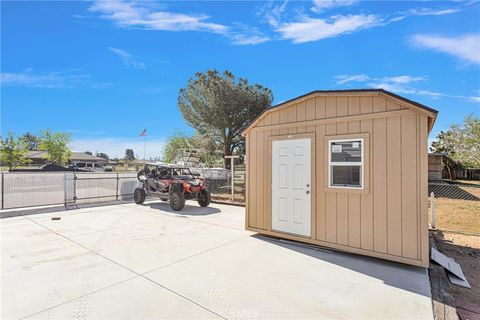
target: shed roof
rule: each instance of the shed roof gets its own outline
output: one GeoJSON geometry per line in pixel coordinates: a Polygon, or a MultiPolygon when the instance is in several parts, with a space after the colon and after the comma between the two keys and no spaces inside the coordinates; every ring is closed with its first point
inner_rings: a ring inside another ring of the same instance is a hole
{"type": "Polygon", "coordinates": [[[308,97],[315,96],[323,96],[340,94],[345,95],[351,94],[372,95],[382,95],[398,101],[409,108],[425,114],[432,120],[429,123],[429,131],[431,131],[438,112],[438,111],[420,103],[401,96],[380,88],[381,89],[357,89],[335,90],[316,90],[296,97],[286,101],[284,101],[265,110],[258,116],[254,120],[243,132],[243,136],[271,111],[274,111],[278,108],[289,105],[298,100],[302,100],[308,97]]]}

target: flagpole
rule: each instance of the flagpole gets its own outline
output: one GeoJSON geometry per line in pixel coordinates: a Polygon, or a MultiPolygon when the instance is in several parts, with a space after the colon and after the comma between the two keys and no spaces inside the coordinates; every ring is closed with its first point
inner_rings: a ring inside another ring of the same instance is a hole
{"type": "Polygon", "coordinates": [[[146,143],[147,133],[145,129],[144,140],[144,161],[146,161],[146,143]]]}

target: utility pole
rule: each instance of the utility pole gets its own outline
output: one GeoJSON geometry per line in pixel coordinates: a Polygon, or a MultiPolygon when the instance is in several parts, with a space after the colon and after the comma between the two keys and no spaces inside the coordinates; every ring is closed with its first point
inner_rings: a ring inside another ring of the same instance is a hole
{"type": "Polygon", "coordinates": [[[225,156],[226,159],[231,159],[231,201],[234,201],[234,176],[235,172],[234,165],[234,159],[241,157],[237,155],[238,156],[231,155],[233,156],[225,156]]]}

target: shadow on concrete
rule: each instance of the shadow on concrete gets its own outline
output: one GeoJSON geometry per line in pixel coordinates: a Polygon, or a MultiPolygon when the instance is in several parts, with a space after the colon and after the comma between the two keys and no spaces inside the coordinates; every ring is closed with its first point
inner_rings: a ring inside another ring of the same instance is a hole
{"type": "Polygon", "coordinates": [[[209,207],[200,207],[199,205],[195,206],[196,205],[191,205],[187,202],[183,210],[179,211],[175,211],[171,209],[168,202],[153,202],[145,204],[153,209],[157,209],[162,211],[171,213],[182,216],[202,216],[216,214],[221,212],[221,210],[217,208],[209,207]]]}
{"type": "Polygon", "coordinates": [[[352,270],[377,279],[388,285],[425,296],[430,297],[430,286],[425,268],[417,267],[365,256],[337,251],[327,248],[272,237],[256,234],[253,237],[290,250],[310,256],[335,265],[352,270]]]}

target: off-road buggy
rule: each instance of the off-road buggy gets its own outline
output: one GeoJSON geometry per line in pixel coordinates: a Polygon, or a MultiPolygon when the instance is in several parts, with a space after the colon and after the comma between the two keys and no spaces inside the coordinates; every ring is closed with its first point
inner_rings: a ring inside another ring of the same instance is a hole
{"type": "Polygon", "coordinates": [[[141,186],[137,187],[134,192],[134,199],[135,203],[140,204],[144,202],[147,195],[159,198],[163,201],[169,201],[172,209],[176,211],[182,210],[185,204],[185,200],[193,199],[197,201],[201,207],[207,207],[211,201],[211,194],[205,186],[202,179],[192,173],[187,167],[165,164],[146,164],[143,169],[138,172],[137,177],[141,186]]]}

